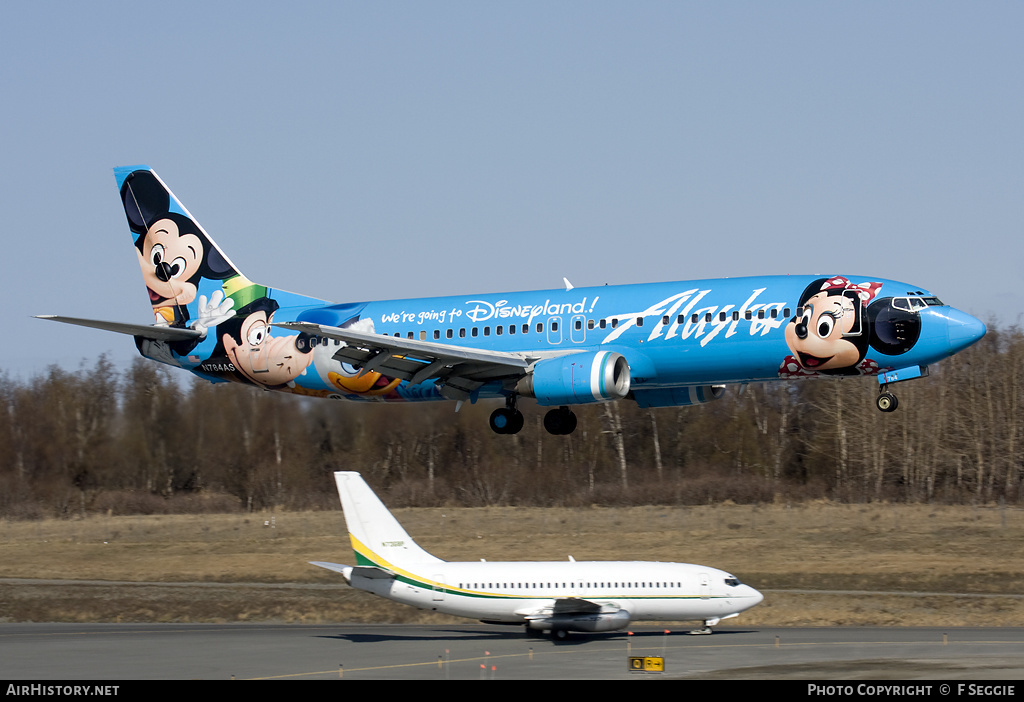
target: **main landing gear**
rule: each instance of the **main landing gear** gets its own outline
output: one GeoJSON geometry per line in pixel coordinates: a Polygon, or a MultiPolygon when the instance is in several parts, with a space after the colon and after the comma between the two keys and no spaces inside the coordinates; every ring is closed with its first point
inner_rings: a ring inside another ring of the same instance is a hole
{"type": "Polygon", "coordinates": [[[887,412],[892,412],[896,410],[898,406],[898,400],[896,396],[889,392],[888,393],[887,385],[882,385],[878,396],[876,399],[876,405],[880,411],[887,412]]]}
{"type": "Polygon", "coordinates": [[[562,406],[546,413],[544,420],[544,427],[550,434],[557,435],[567,435],[572,433],[577,427],[577,416],[566,406],[562,406]]]}
{"type": "Polygon", "coordinates": [[[506,400],[506,407],[497,409],[490,415],[489,424],[493,432],[500,434],[516,434],[521,430],[524,424],[524,418],[522,414],[516,407],[516,395],[509,395],[506,400]]]}
{"type": "MultiPolygon", "coordinates": [[[[497,434],[517,434],[524,426],[524,417],[516,406],[517,395],[509,395],[506,400],[506,406],[493,411],[489,419],[490,428],[497,434]]],[[[569,435],[577,428],[577,417],[566,405],[551,410],[544,416],[544,428],[553,435],[569,435]]]]}

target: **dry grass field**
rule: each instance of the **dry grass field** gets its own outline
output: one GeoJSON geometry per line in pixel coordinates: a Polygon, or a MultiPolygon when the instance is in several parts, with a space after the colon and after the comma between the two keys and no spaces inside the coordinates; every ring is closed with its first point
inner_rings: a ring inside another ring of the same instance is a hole
{"type": "MultiPolygon", "coordinates": [[[[803,625],[1024,626],[1024,511],[1017,509],[908,505],[845,505],[822,502],[792,505],[561,509],[515,508],[404,509],[395,512],[412,536],[426,549],[447,560],[531,560],[535,559],[652,560],[700,563],[728,570],[766,594],[765,603],[729,623],[768,626],[803,625]]],[[[383,601],[347,587],[339,576],[307,564],[311,560],[353,561],[340,511],[237,515],[116,517],[0,523],[0,621],[274,621],[317,622],[340,621],[440,622],[453,620],[383,601]]]]}

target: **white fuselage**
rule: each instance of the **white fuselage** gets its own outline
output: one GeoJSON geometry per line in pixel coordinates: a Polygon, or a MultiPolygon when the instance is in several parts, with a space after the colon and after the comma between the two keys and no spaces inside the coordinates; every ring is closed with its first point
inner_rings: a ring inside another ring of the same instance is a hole
{"type": "Polygon", "coordinates": [[[647,562],[448,562],[440,561],[404,570],[394,579],[373,579],[354,575],[351,579],[352,586],[404,604],[459,616],[501,622],[525,622],[553,609],[559,600],[585,600],[600,606],[606,614],[626,610],[629,620],[705,620],[725,618],[755,606],[764,598],[757,590],[741,583],[728,573],[714,568],[689,564],[647,562]]]}

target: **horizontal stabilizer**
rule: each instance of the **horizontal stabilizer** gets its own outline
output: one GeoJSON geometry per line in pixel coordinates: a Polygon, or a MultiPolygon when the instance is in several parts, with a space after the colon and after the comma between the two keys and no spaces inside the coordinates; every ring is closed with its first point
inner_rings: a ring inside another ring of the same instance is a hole
{"type": "Polygon", "coordinates": [[[344,574],[346,570],[351,570],[352,567],[347,565],[328,562],[311,561],[310,564],[333,571],[344,574]]]}
{"type": "Polygon", "coordinates": [[[392,571],[374,566],[351,566],[329,562],[311,561],[310,564],[340,573],[350,580],[353,576],[358,576],[370,579],[387,579],[396,577],[396,574],[392,571]]]}
{"type": "Polygon", "coordinates": [[[197,339],[203,336],[202,332],[193,329],[156,325],[147,325],[133,324],[50,315],[37,315],[36,318],[49,320],[123,334],[161,341],[176,341],[197,339]]]}
{"type": "Polygon", "coordinates": [[[370,579],[387,579],[396,577],[396,573],[386,569],[373,566],[355,566],[352,570],[352,576],[359,576],[370,579]]]}

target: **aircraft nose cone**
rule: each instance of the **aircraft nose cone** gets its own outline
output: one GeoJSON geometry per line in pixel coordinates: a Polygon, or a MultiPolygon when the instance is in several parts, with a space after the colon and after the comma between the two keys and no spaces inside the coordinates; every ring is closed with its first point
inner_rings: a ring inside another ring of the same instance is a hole
{"type": "Polygon", "coordinates": [[[974,344],[984,336],[987,330],[984,324],[973,316],[955,309],[950,309],[947,315],[947,331],[950,345],[954,354],[974,344]]]}
{"type": "Polygon", "coordinates": [[[743,608],[748,609],[760,604],[764,598],[763,594],[754,588],[747,585],[743,585],[746,589],[742,596],[743,598],[743,608]]]}

